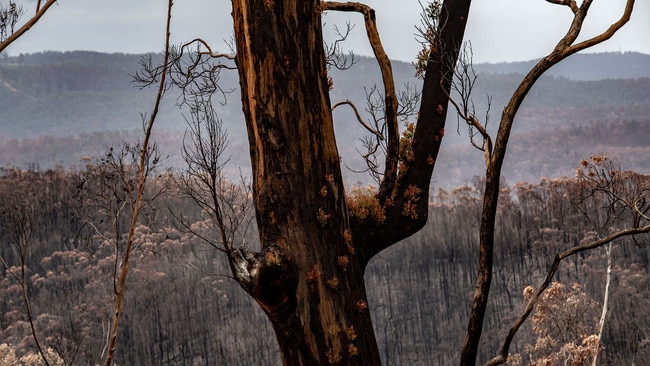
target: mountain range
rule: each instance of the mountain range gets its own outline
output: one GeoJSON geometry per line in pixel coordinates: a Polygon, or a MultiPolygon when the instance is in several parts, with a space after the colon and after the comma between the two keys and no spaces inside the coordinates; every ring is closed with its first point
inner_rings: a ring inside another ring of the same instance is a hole
{"type": "MultiPolygon", "coordinates": [[[[49,168],[55,165],[72,166],[101,155],[108,148],[141,134],[142,117],[148,113],[154,101],[154,89],[138,89],[132,82],[142,56],[161,57],[157,55],[111,54],[80,51],[25,54],[0,59],[0,164],[8,166],[49,168]]],[[[650,140],[650,54],[623,53],[578,54],[551,69],[530,92],[518,115],[504,174],[509,181],[537,181],[541,178],[570,175],[580,159],[596,154],[607,154],[620,160],[623,168],[645,172],[649,172],[650,140]]],[[[473,65],[478,77],[472,93],[477,116],[488,116],[488,130],[494,132],[500,112],[525,71],[534,65],[534,61],[473,65]]],[[[450,114],[446,136],[434,175],[434,186],[449,187],[460,185],[483,173],[482,153],[471,147],[466,127],[450,114]]],[[[357,56],[350,70],[329,70],[333,80],[332,101],[351,99],[362,111],[366,102],[366,92],[382,83],[375,59],[357,56]]],[[[231,163],[234,170],[248,166],[246,134],[237,91],[237,73],[231,70],[220,74],[220,86],[231,93],[223,95],[227,103],[217,111],[230,135],[231,163]]],[[[177,96],[170,90],[164,100],[154,136],[171,166],[182,167],[179,153],[186,124],[183,112],[177,106],[177,96]]],[[[360,139],[366,131],[357,123],[351,109],[342,107],[334,111],[335,125],[343,163],[352,169],[345,174],[349,182],[367,183],[368,177],[351,172],[364,168],[358,152],[361,148],[360,139]]],[[[421,81],[414,77],[414,67],[409,63],[392,61],[397,88],[418,90],[421,81]]]]}

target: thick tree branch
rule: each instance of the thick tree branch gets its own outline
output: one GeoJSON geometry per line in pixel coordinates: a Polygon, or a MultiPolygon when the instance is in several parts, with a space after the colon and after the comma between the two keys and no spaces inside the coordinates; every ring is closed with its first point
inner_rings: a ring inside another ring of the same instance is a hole
{"type": "Polygon", "coordinates": [[[0,52],[1,52],[12,43],[33,27],[48,10],[51,6],[55,4],[57,0],[48,0],[41,8],[40,5],[41,1],[39,1],[37,6],[35,15],[31,18],[22,26],[17,30],[6,38],[4,41],[0,42],[0,52]]]}
{"type": "Polygon", "coordinates": [[[627,0],[626,5],[624,11],[619,20],[614,23],[606,30],[602,33],[598,35],[587,40],[581,42],[570,47],[565,51],[565,55],[569,55],[591,47],[603,42],[609,39],[630,20],[634,5],[635,0],[627,0]]]}
{"type": "Polygon", "coordinates": [[[377,194],[379,201],[383,203],[386,199],[390,197],[396,182],[399,156],[399,146],[398,105],[397,95],[390,61],[382,45],[376,23],[375,11],[367,5],[355,2],[322,2],[322,10],[331,10],[351,12],[357,12],[363,14],[368,38],[376,58],[380,67],[384,87],[385,99],[384,103],[386,123],[388,134],[384,176],[380,184],[379,190],[377,194]]]}
{"type": "Polygon", "coordinates": [[[533,296],[529,301],[524,311],[512,326],[498,355],[484,365],[489,366],[502,364],[506,362],[510,346],[515,335],[519,329],[527,319],[536,304],[539,297],[547,288],[550,284],[562,261],[566,258],[581,252],[598,248],[624,237],[642,234],[650,232],[650,224],[640,228],[630,228],[618,231],[598,240],[571,248],[558,254],[555,258],[548,271],[544,281],[535,292],[533,296]]]}
{"type": "Polygon", "coordinates": [[[493,158],[494,167],[500,171],[515,114],[516,114],[525,97],[538,78],[553,66],[574,53],[603,42],[612,37],[614,33],[629,21],[633,8],[635,0],[628,0],[623,14],[620,19],[601,34],[588,40],[572,45],[578,37],[592,1],[593,0],[585,0],[580,8],[576,13],[568,31],[564,37],[560,40],[554,49],[550,54],[543,58],[532,68],[519,85],[506,106],[503,113],[495,144],[495,154],[493,158]]]}

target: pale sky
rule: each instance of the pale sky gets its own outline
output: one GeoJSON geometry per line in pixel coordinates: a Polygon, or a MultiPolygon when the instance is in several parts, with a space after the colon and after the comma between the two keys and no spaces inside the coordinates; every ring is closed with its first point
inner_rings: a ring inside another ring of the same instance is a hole
{"type": "MultiPolygon", "coordinates": [[[[164,27],[167,1],[161,0],[60,0],[28,34],[9,47],[6,52],[11,55],[51,50],[61,51],[82,50],[131,53],[160,52],[164,44],[164,27]]],[[[548,53],[568,28],[572,14],[568,7],[548,3],[543,0],[474,0],[465,39],[472,42],[474,62],[499,62],[533,60],[548,53]]],[[[173,15],[173,41],[177,43],[199,37],[206,39],[218,50],[227,50],[224,41],[232,37],[231,9],[230,2],[225,0],[176,0],[173,15]]],[[[390,58],[411,62],[420,47],[414,37],[415,25],[419,24],[419,0],[369,0],[365,2],[375,9],[384,46],[390,58]]],[[[631,20],[615,37],[603,44],[588,52],[633,51],[650,54],[650,1],[638,0],[631,20]]],[[[594,0],[590,10],[590,17],[583,30],[583,39],[592,36],[605,29],[620,16],[625,0],[594,0]]],[[[325,19],[326,24],[344,26],[347,19],[356,26],[352,35],[344,46],[361,55],[371,55],[371,50],[366,39],[362,15],[347,13],[329,13],[325,19]]],[[[13,0],[29,9],[33,9],[34,0],[13,0]]]]}

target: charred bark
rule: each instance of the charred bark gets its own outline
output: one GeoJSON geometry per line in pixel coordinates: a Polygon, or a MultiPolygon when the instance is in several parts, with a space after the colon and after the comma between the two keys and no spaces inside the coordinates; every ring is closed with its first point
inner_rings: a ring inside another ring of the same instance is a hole
{"type": "Polygon", "coordinates": [[[242,286],[260,305],[272,322],[279,343],[284,365],[362,364],[377,365],[380,360],[367,306],[362,266],[349,238],[344,192],[331,114],[321,24],[320,1],[251,1],[235,0],[233,6],[237,53],[237,62],[252,163],[256,214],[262,249],[259,253],[232,252],[236,277],[242,286]]]}

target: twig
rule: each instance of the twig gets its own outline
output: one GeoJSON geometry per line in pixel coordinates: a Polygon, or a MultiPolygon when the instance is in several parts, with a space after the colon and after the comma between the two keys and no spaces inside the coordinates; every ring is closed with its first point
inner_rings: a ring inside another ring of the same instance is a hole
{"type": "Polygon", "coordinates": [[[331,109],[333,111],[339,106],[344,105],[348,105],[352,108],[354,112],[358,122],[367,130],[374,135],[380,140],[385,140],[384,136],[378,131],[369,126],[362,118],[355,105],[352,101],[348,100],[343,100],[345,101],[340,101],[334,104],[331,109]]]}

